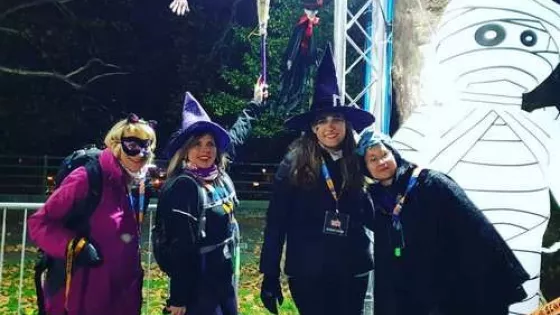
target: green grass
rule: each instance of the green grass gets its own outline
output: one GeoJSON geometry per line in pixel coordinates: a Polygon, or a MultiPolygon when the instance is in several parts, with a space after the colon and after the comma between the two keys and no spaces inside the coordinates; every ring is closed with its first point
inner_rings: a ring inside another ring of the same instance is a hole
{"type": "MultiPolygon", "coordinates": [[[[247,315],[264,315],[268,313],[263,307],[259,297],[262,276],[258,271],[258,263],[260,255],[260,246],[262,242],[262,234],[263,218],[251,215],[240,218],[242,233],[241,273],[239,293],[239,304],[240,314],[247,315]]],[[[17,314],[18,307],[21,243],[21,227],[18,223],[8,228],[8,234],[2,278],[0,285],[0,315],[17,314]]],[[[148,246],[147,233],[143,234],[143,265],[145,272],[143,295],[144,301],[142,315],[159,315],[165,303],[168,290],[168,278],[159,269],[153,260],[149,269],[147,264],[148,258],[148,246]]],[[[21,304],[20,314],[37,314],[35,293],[33,279],[33,267],[36,255],[36,249],[27,244],[24,268],[21,304]]],[[[298,313],[290,297],[287,283],[284,281],[283,285],[285,301],[279,310],[281,315],[294,315],[298,313]]],[[[9,222],[22,222],[18,215],[9,222]]],[[[142,231],[148,231],[147,224],[142,231]]]]}
{"type": "MultiPolygon", "coordinates": [[[[261,315],[269,313],[262,306],[259,296],[260,283],[262,278],[258,271],[257,263],[247,263],[242,266],[242,276],[240,280],[239,297],[239,304],[240,314],[249,315],[261,315]]],[[[143,265],[146,272],[143,293],[144,301],[142,315],[153,315],[160,314],[167,298],[168,286],[168,280],[164,273],[162,273],[156,265],[152,264],[149,272],[146,264],[143,265]]],[[[14,262],[10,262],[4,265],[2,285],[0,287],[0,314],[18,314],[19,278],[19,264],[14,262]]],[[[34,259],[28,259],[25,264],[22,294],[22,302],[19,314],[37,314],[35,294],[33,279],[33,269],[34,259]]],[[[280,310],[281,314],[298,314],[289,294],[286,283],[284,283],[284,294],[286,298],[280,310]]]]}
{"type": "MultiPolygon", "coordinates": [[[[242,233],[242,265],[239,294],[239,303],[240,313],[244,315],[264,315],[269,313],[262,307],[259,296],[262,277],[258,271],[258,263],[262,241],[263,221],[262,216],[250,216],[239,217],[242,233]]],[[[21,213],[12,213],[9,222],[18,222],[7,226],[7,235],[2,280],[0,284],[0,315],[17,314],[18,304],[18,296],[21,244],[21,213]]],[[[153,262],[150,268],[144,263],[146,274],[144,285],[144,304],[143,315],[161,314],[162,308],[167,297],[168,285],[168,279],[153,262]]],[[[37,314],[33,278],[33,268],[36,250],[28,245],[26,249],[26,257],[24,269],[21,310],[19,314],[37,314]]],[[[560,295],[559,282],[560,277],[560,252],[553,255],[543,255],[543,263],[541,288],[549,301],[560,295]]],[[[560,210],[557,205],[553,210],[551,223],[545,236],[545,244],[550,244],[560,239],[560,210]]],[[[294,315],[298,314],[289,293],[287,284],[284,280],[283,285],[285,300],[280,310],[281,315],[294,315]]],[[[144,233],[143,248],[147,248],[147,233],[144,233]]],[[[148,255],[144,249],[143,261],[147,261],[148,255]]],[[[145,226],[142,231],[147,231],[149,227],[145,226]]]]}

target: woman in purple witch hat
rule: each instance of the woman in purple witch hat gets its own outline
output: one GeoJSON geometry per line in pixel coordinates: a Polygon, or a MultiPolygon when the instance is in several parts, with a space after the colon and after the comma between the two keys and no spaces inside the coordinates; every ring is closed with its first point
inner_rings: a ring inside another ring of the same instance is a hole
{"type": "Polygon", "coordinates": [[[234,277],[234,256],[237,239],[237,224],[234,217],[234,209],[238,202],[233,184],[225,169],[226,156],[234,146],[242,144],[251,130],[251,122],[262,110],[263,99],[267,97],[266,84],[258,83],[255,88],[255,96],[229,132],[211,120],[203,108],[193,96],[187,92],[184,103],[182,128],[174,135],[168,147],[168,153],[171,157],[168,169],[168,179],[161,192],[159,200],[154,231],[154,254],[161,269],[170,276],[170,294],[167,311],[174,315],[215,315],[237,315],[237,304],[234,277]]]}
{"type": "Polygon", "coordinates": [[[68,175],[40,209],[28,219],[30,237],[49,258],[46,280],[43,286],[46,315],[97,315],[101,314],[124,315],[139,315],[141,308],[141,293],[143,273],[140,263],[140,225],[148,197],[144,193],[148,166],[153,157],[152,153],[156,145],[156,138],[152,123],[140,119],[132,113],[128,118],[120,121],[114,125],[105,137],[106,149],[101,152],[97,160],[77,168],[68,175]],[[83,208],[78,205],[90,202],[93,195],[97,196],[96,206],[85,221],[83,208]],[[100,194],[92,194],[93,189],[100,194]]]}
{"type": "Polygon", "coordinates": [[[366,222],[372,223],[373,212],[364,190],[364,178],[360,170],[358,157],[354,153],[356,145],[353,136],[353,130],[360,130],[373,123],[374,117],[368,112],[341,104],[331,50],[329,46],[318,69],[314,96],[310,111],[287,120],[286,127],[302,131],[302,136],[291,145],[289,152],[281,163],[275,177],[272,196],[267,213],[266,226],[259,270],[264,274],[261,291],[261,301],[270,312],[277,314],[277,303],[282,304],[283,298],[280,282],[280,263],[284,244],[286,244],[286,253],[284,269],[292,296],[301,315],[330,314],[361,315],[368,283],[368,274],[373,267],[371,244],[364,228],[366,222]]]}

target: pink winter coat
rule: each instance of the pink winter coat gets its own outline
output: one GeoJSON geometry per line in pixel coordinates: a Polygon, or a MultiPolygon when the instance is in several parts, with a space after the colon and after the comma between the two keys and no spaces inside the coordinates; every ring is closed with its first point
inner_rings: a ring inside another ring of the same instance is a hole
{"type": "MultiPolygon", "coordinates": [[[[100,202],[90,219],[90,237],[98,247],[104,263],[99,267],[91,268],[76,267],[72,279],[68,303],[68,315],[140,315],[143,272],[140,264],[139,239],[138,227],[129,202],[126,184],[126,175],[118,161],[106,148],[101,154],[100,161],[102,172],[102,194],[100,202]]],[[[34,242],[49,255],[64,260],[67,243],[74,237],[73,233],[62,226],[62,220],[72,208],[74,202],[86,198],[88,191],[88,181],[85,167],[80,167],[71,173],[41,208],[28,219],[30,235],[34,242]]],[[[45,292],[47,315],[64,315],[64,283],[57,292],[45,292]]]]}

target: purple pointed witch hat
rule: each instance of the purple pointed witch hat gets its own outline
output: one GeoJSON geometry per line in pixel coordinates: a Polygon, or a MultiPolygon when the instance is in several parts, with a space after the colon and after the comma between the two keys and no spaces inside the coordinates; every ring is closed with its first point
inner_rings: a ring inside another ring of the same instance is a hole
{"type": "Polygon", "coordinates": [[[205,133],[207,132],[212,134],[216,143],[217,148],[219,152],[224,152],[229,144],[231,140],[228,132],[217,123],[212,122],[205,110],[190,92],[186,92],[182,114],[182,124],[180,129],[173,134],[165,151],[167,156],[170,158],[179,150],[192,135],[205,133]]]}

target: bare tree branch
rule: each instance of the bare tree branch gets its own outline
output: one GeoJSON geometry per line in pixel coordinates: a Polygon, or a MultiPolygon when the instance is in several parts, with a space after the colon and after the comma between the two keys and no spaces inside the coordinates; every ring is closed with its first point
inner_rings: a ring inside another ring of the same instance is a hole
{"type": "Polygon", "coordinates": [[[84,82],[81,82],[73,77],[97,65],[116,70],[120,68],[112,64],[108,64],[97,58],[95,58],[90,60],[83,66],[66,74],[62,74],[57,72],[41,71],[22,69],[0,66],[0,72],[2,72],[11,75],[50,78],[62,81],[68,84],[77,90],[81,90],[86,89],[88,85],[100,79],[111,76],[120,75],[126,75],[129,73],[120,71],[108,72],[96,75],[84,82]]]}
{"type": "Polygon", "coordinates": [[[54,72],[40,71],[29,70],[13,68],[9,68],[0,66],[0,72],[2,72],[13,75],[29,76],[38,77],[52,78],[56,79],[61,80],[69,84],[76,89],[80,89],[82,86],[68,79],[65,75],[54,72]]]}
{"type": "Polygon", "coordinates": [[[9,15],[22,10],[41,5],[45,4],[56,3],[63,4],[74,0],[37,0],[35,1],[27,2],[9,9],[4,12],[0,14],[0,20],[4,19],[9,15]]]}
{"type": "Polygon", "coordinates": [[[84,85],[84,87],[100,79],[111,76],[120,75],[127,75],[130,73],[126,72],[113,72],[111,73],[106,73],[99,75],[95,76],[87,81],[84,85]]]}
{"type": "Polygon", "coordinates": [[[23,36],[23,33],[15,29],[8,28],[4,27],[0,27],[0,32],[6,33],[10,35],[23,36]]]}
{"type": "Polygon", "coordinates": [[[71,72],[66,75],[69,78],[73,76],[77,75],[86,70],[96,65],[100,65],[105,67],[112,68],[117,70],[120,69],[118,66],[112,64],[108,64],[102,61],[102,60],[98,58],[94,58],[89,60],[86,64],[71,72]]]}
{"type": "Polygon", "coordinates": [[[69,18],[74,21],[78,20],[77,19],[76,15],[66,6],[64,2],[56,2],[55,5],[61,13],[65,15],[69,18]]]}

